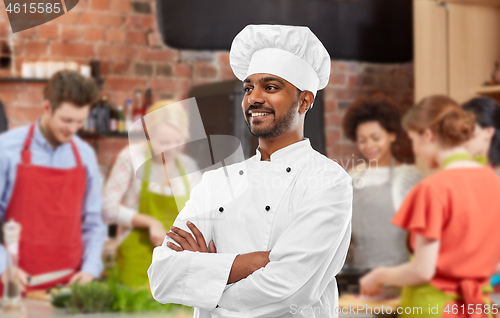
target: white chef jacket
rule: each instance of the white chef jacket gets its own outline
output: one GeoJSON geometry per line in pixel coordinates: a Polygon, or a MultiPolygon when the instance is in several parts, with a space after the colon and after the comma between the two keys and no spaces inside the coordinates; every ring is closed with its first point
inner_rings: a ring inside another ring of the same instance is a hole
{"type": "Polygon", "coordinates": [[[192,221],[203,234],[207,244],[213,240],[217,249],[217,254],[186,251],[177,252],[166,246],[166,241],[175,242],[167,237],[161,246],[154,249],[152,263],[148,271],[152,293],[155,299],[162,303],[177,303],[195,307],[194,317],[337,317],[338,293],[335,277],[344,264],[351,233],[352,195],[351,178],[338,164],[312,149],[309,139],[305,139],[274,152],[270,161],[262,161],[260,152],[243,163],[227,166],[232,187],[243,187],[246,183],[237,181],[247,174],[248,185],[243,194],[230,203],[219,204],[228,201],[229,192],[224,171],[220,169],[203,174],[201,183],[192,190],[190,199],[173,224],[189,232],[185,221],[192,221]],[[234,259],[238,254],[271,250],[269,263],[246,278],[227,286],[227,281],[234,259]]]}

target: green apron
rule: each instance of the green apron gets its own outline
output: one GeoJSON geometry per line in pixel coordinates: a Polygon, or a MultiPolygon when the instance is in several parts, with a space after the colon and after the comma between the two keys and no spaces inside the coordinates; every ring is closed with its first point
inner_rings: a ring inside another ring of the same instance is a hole
{"type": "MultiPolygon", "coordinates": [[[[420,285],[403,287],[401,297],[401,301],[399,307],[406,308],[422,308],[422,312],[411,311],[408,309],[409,314],[399,314],[398,317],[418,318],[427,317],[442,317],[448,303],[452,303],[464,299],[459,295],[450,293],[446,293],[433,286],[429,283],[425,283],[420,285]],[[434,308],[438,305],[438,311],[433,313],[429,312],[429,308],[434,308]]],[[[490,310],[488,317],[492,318],[493,316],[491,312],[491,302],[488,296],[484,296],[483,302],[489,305],[490,310]]],[[[483,287],[482,291],[484,295],[491,293],[494,289],[488,285],[483,287]]],[[[452,305],[450,304],[447,309],[452,313],[452,305]]],[[[462,308],[458,306],[458,310],[462,313],[462,308]]],[[[464,311],[467,312],[467,305],[466,303],[464,311]]]]}
{"type": "MultiPolygon", "coordinates": [[[[152,252],[154,247],[150,240],[148,228],[134,228],[120,245],[117,255],[118,277],[123,284],[130,287],[142,287],[148,285],[148,277],[147,272],[152,260],[152,252]]],[[[182,165],[177,157],[176,162],[181,173],[186,195],[177,198],[178,206],[177,206],[175,197],[158,194],[148,191],[149,182],[143,181],[140,194],[139,213],[153,217],[160,221],[167,231],[172,226],[180,210],[184,207],[189,198],[189,183],[182,165]]],[[[151,160],[146,164],[144,172],[145,180],[149,180],[151,165],[151,160]]]]}
{"type": "MultiPolygon", "coordinates": [[[[415,307],[422,308],[422,312],[415,312],[408,314],[399,314],[398,317],[418,318],[427,317],[441,317],[448,303],[464,299],[460,295],[444,292],[429,283],[420,284],[420,285],[403,287],[401,297],[401,301],[400,306],[403,310],[407,307],[411,308],[415,307]],[[433,308],[438,306],[438,312],[430,313],[428,308],[433,308]]],[[[446,159],[442,164],[441,169],[453,162],[463,160],[474,160],[474,158],[468,154],[455,154],[446,159]]],[[[483,295],[488,294],[493,291],[492,287],[488,285],[482,288],[483,295]]],[[[489,304],[491,309],[491,303],[489,297],[484,296],[484,300],[485,304],[489,304]]],[[[411,253],[410,249],[409,236],[407,242],[409,252],[411,253]]],[[[448,308],[451,313],[452,310],[452,304],[448,308]]],[[[490,310],[489,317],[493,317],[490,310]]],[[[482,163],[480,159],[475,161],[482,163]]],[[[459,308],[461,314],[462,308],[459,308]]],[[[467,312],[467,308],[465,308],[465,312],[467,312]]]]}

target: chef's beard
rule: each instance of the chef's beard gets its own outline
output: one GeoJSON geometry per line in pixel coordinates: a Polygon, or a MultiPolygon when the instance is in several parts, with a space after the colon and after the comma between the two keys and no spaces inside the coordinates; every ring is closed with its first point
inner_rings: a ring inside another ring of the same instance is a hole
{"type": "MultiPolygon", "coordinates": [[[[251,134],[261,139],[272,139],[277,137],[281,135],[285,132],[289,130],[297,114],[297,110],[299,105],[298,102],[299,98],[297,97],[294,101],[290,106],[286,114],[280,118],[276,118],[275,112],[273,121],[266,127],[260,128],[254,127],[253,131],[248,118],[245,117],[247,125],[251,134]]],[[[257,109],[256,107],[252,109],[257,109]]]]}

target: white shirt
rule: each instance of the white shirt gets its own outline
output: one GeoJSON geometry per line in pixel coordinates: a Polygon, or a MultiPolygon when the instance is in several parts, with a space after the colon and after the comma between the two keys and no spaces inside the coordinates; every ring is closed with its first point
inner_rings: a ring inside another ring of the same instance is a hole
{"type": "MultiPolygon", "coordinates": [[[[394,211],[398,210],[408,193],[423,177],[419,170],[414,165],[402,164],[398,166],[394,166],[393,171],[391,191],[394,211]]],[[[363,172],[364,166],[362,165],[350,170],[349,173],[355,184],[362,184],[366,187],[384,184],[389,181],[390,167],[372,167],[363,172]],[[362,181],[357,179],[362,177],[362,181]]]]}
{"type": "Polygon", "coordinates": [[[270,161],[261,161],[260,152],[245,162],[227,167],[234,193],[238,193],[244,185],[243,176],[247,176],[248,187],[242,196],[229,203],[223,204],[230,195],[226,178],[222,169],[205,173],[200,184],[193,189],[190,199],[173,225],[188,231],[185,221],[190,220],[201,230],[207,243],[213,240],[217,249],[216,254],[185,251],[177,253],[166,246],[167,241],[173,242],[168,236],[161,247],[154,248],[152,263],[148,271],[152,293],[155,299],[162,303],[178,303],[195,307],[194,317],[206,318],[213,317],[337,317],[335,310],[338,305],[338,292],[335,276],[343,266],[350,241],[352,206],[352,191],[351,178],[338,164],[313,150],[308,138],[272,153],[270,161]],[[269,263],[246,278],[228,286],[226,284],[236,254],[271,250],[269,263]]]}

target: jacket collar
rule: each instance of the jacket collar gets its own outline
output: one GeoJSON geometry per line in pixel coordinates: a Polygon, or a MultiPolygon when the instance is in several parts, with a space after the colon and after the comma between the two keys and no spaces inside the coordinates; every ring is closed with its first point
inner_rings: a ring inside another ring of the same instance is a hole
{"type": "MultiPolygon", "coordinates": [[[[313,150],[311,146],[310,141],[307,137],[304,140],[294,143],[286,147],[280,149],[271,154],[270,159],[271,162],[280,161],[284,161],[297,160],[303,155],[309,151],[313,150]]],[[[255,160],[260,162],[261,158],[261,153],[258,147],[256,153],[255,160]]]]}

